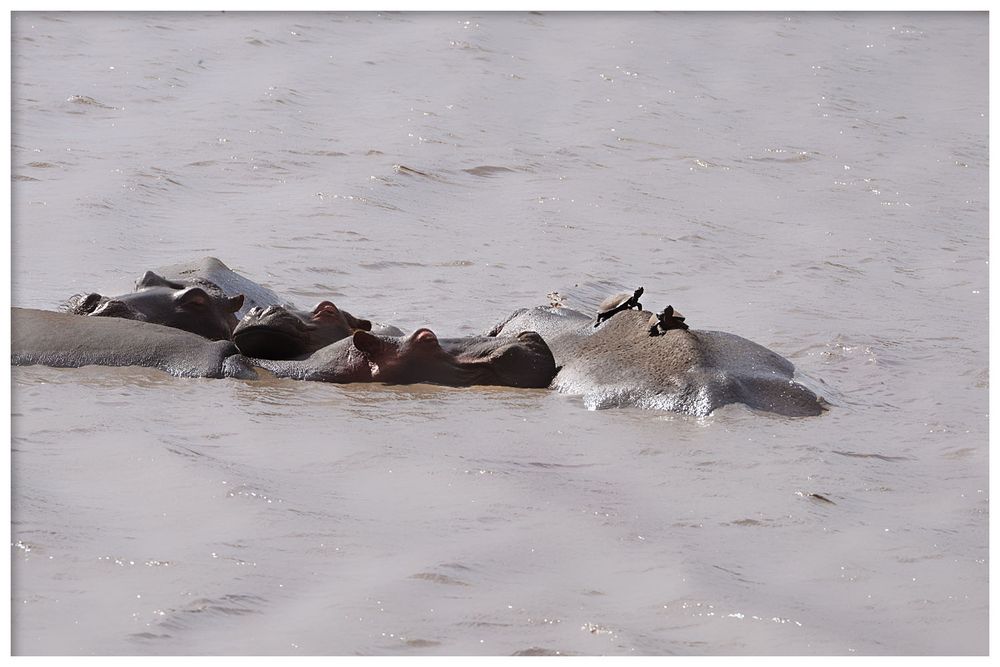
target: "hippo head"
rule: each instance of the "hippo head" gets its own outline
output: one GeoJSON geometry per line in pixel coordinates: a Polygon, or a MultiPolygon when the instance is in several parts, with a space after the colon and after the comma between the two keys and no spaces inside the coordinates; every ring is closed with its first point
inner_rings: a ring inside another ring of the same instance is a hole
{"type": "Polygon", "coordinates": [[[339,309],[330,301],[322,301],[310,311],[297,310],[278,305],[271,305],[264,308],[257,307],[250,309],[239,323],[233,333],[233,340],[243,354],[256,358],[282,360],[295,359],[310,355],[317,350],[347,337],[356,330],[371,331],[372,323],[368,320],[360,319],[343,310],[339,309]]]}
{"type": "Polygon", "coordinates": [[[551,351],[540,336],[533,332],[523,332],[517,336],[504,338],[480,337],[440,340],[430,329],[422,328],[407,337],[400,338],[377,336],[365,331],[356,331],[353,335],[354,346],[368,359],[374,381],[395,384],[425,382],[452,386],[495,385],[522,387],[547,387],[555,374],[555,366],[551,351]]]}
{"type": "Polygon", "coordinates": [[[94,293],[70,298],[70,311],[77,314],[99,317],[115,317],[149,322],[188,331],[213,340],[229,340],[236,324],[235,312],[243,305],[243,294],[228,298],[217,286],[207,281],[199,281],[198,285],[188,286],[168,280],[148,270],[137,282],[135,291],[124,295],[109,297],[94,293]]]}

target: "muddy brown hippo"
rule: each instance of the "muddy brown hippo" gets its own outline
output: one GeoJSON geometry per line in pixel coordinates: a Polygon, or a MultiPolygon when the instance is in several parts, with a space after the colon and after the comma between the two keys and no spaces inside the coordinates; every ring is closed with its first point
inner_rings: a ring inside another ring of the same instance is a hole
{"type": "Polygon", "coordinates": [[[254,358],[249,360],[249,364],[266,369],[278,377],[338,383],[357,382],[381,382],[391,384],[431,383],[452,386],[491,385],[540,388],[547,387],[555,374],[555,363],[551,352],[541,336],[529,331],[501,338],[481,336],[465,338],[439,339],[430,329],[420,328],[408,336],[392,336],[376,334],[363,330],[355,330],[352,336],[322,348],[303,360],[280,361],[254,358]]]}
{"type": "Polygon", "coordinates": [[[130,319],[94,317],[80,317],[67,313],[12,307],[11,312],[11,363],[16,366],[36,364],[57,367],[78,367],[90,365],[117,366],[136,366],[156,368],[177,376],[214,378],[225,377],[251,378],[256,376],[239,358],[234,344],[227,340],[209,340],[202,336],[179,329],[130,319]]]}
{"type": "Polygon", "coordinates": [[[320,349],[349,336],[357,329],[388,335],[403,335],[402,331],[390,326],[374,324],[369,320],[356,317],[329,301],[322,301],[309,312],[279,305],[271,305],[264,308],[257,307],[250,309],[237,325],[233,333],[233,340],[244,355],[258,358],[280,360],[303,359],[320,349]]]}
{"type": "Polygon", "coordinates": [[[640,310],[623,310],[614,314],[594,329],[594,318],[572,309],[540,307],[519,310],[491,329],[489,335],[502,337],[509,331],[534,330],[540,333],[552,351],[559,370],[550,386],[560,392],[581,395],[589,408],[624,406],[670,410],[703,416],[728,403],[742,403],[752,408],[792,416],[818,415],[825,409],[820,399],[810,390],[794,380],[794,365],[771,350],[738,336],[724,332],[672,328],[655,337],[649,334],[652,313],[640,310]]]}

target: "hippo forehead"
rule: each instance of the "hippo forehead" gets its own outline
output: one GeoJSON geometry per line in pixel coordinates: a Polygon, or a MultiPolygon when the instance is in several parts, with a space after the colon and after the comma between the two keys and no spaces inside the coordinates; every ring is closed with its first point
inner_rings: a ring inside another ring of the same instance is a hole
{"type": "Polygon", "coordinates": [[[441,347],[448,353],[460,358],[471,359],[481,359],[502,354],[509,350],[517,348],[530,352],[542,352],[547,347],[541,336],[534,332],[527,331],[519,333],[515,336],[496,337],[486,336],[478,336],[465,338],[439,339],[441,347]]]}

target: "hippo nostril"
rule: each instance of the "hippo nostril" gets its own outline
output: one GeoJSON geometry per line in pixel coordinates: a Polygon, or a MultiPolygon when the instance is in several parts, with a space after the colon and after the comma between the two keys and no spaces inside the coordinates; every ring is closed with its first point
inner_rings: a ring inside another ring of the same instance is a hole
{"type": "Polygon", "coordinates": [[[314,317],[336,315],[340,314],[334,303],[325,300],[316,305],[312,312],[314,317]]]}
{"type": "Polygon", "coordinates": [[[432,330],[425,328],[421,328],[413,333],[412,338],[415,342],[422,343],[437,343],[437,337],[432,330]]]}
{"type": "Polygon", "coordinates": [[[123,302],[119,300],[110,299],[99,305],[89,313],[92,316],[103,316],[120,317],[131,312],[127,305],[123,302]]]}
{"type": "Polygon", "coordinates": [[[100,305],[102,297],[100,294],[94,293],[90,293],[79,302],[78,311],[81,312],[90,314],[100,305]]]}

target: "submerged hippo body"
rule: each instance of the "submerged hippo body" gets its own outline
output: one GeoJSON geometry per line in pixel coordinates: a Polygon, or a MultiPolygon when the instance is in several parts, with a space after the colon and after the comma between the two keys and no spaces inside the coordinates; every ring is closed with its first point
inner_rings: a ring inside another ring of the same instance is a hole
{"type": "MultiPolygon", "coordinates": [[[[278,305],[272,305],[265,308],[254,308],[247,312],[234,331],[233,338],[241,353],[249,357],[277,360],[304,359],[318,350],[350,336],[355,330],[373,331],[373,323],[369,320],[354,317],[350,312],[337,308],[331,301],[322,301],[310,311],[299,310],[278,305]]],[[[403,335],[397,328],[377,324],[373,332],[388,335],[403,335]]]]}
{"type": "Polygon", "coordinates": [[[117,366],[136,366],[157,368],[179,377],[254,377],[252,371],[238,363],[236,346],[230,341],[212,341],[193,333],[160,325],[120,318],[82,317],[67,313],[13,307],[11,311],[11,365],[43,365],[57,367],[80,367],[90,365],[117,366]]]}
{"type": "Polygon", "coordinates": [[[250,359],[248,363],[267,369],[278,377],[339,383],[358,382],[380,382],[392,384],[431,383],[452,386],[493,385],[543,388],[548,386],[555,374],[555,362],[548,347],[538,334],[527,332],[504,338],[478,337],[458,339],[438,339],[430,329],[420,329],[407,337],[374,334],[364,330],[355,330],[351,337],[324,347],[305,359],[286,361],[259,359],[250,359]]]}
{"type": "Polygon", "coordinates": [[[824,410],[815,393],[793,380],[794,368],[792,363],[766,348],[736,335],[714,331],[673,329],[656,336],[649,336],[650,313],[638,310],[621,311],[594,329],[592,317],[564,308],[537,308],[519,310],[489,333],[500,336],[529,327],[541,332],[553,353],[560,370],[550,386],[562,392],[582,395],[589,408],[626,406],[670,410],[703,416],[728,403],[742,403],[752,408],[792,416],[818,415],[824,410]]]}

